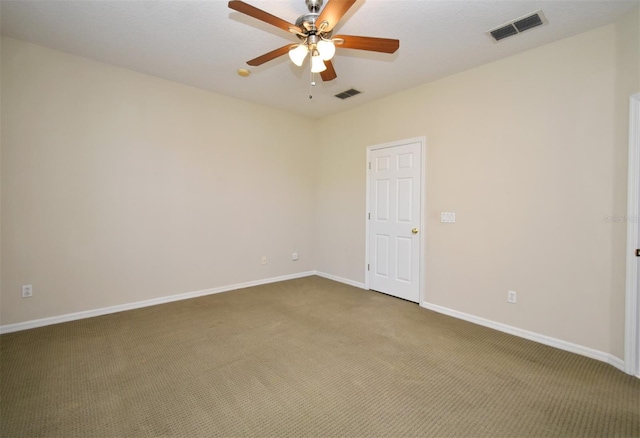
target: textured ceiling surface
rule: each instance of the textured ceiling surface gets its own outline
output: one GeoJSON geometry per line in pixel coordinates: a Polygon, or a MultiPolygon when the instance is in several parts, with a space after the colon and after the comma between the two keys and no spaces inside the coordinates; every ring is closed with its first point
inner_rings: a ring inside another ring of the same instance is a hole
{"type": "MultiPolygon", "coordinates": [[[[552,0],[449,1],[427,0],[358,0],[340,21],[333,33],[400,39],[400,49],[392,55],[339,48],[333,61],[338,77],[331,82],[322,82],[318,76],[316,87],[311,87],[308,61],[301,67],[294,66],[286,55],[255,68],[247,66],[246,61],[298,39],[294,35],[230,9],[224,0],[178,1],[105,1],[99,0],[61,1],[3,0],[0,4],[1,28],[3,35],[226,95],[315,118],[338,112],[455,73],[616,21],[640,5],[640,1],[552,0]],[[489,29],[541,9],[549,23],[495,44],[486,34],[489,29]],[[333,95],[354,87],[363,93],[346,100],[339,100],[333,95]],[[238,68],[247,68],[252,74],[248,77],[239,77],[238,68]]],[[[250,4],[290,22],[308,11],[303,0],[245,0],[250,4]]]]}

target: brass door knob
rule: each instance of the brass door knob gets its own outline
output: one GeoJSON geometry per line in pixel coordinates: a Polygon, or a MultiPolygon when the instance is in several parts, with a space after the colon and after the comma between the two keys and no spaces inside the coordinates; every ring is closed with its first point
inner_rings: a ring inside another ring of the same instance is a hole
{"type": "Polygon", "coordinates": [[[419,230],[418,228],[414,228],[411,230],[412,234],[418,234],[419,230]]]}

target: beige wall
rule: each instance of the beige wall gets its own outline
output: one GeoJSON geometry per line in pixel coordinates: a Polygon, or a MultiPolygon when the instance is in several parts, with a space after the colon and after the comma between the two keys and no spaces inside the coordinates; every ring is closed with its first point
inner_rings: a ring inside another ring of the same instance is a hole
{"type": "Polygon", "coordinates": [[[292,115],[9,39],[2,39],[2,278],[0,324],[7,324],[317,269],[321,272],[364,283],[366,146],[420,136],[427,136],[427,228],[425,301],[623,357],[625,224],[606,222],[603,217],[626,214],[626,141],[628,94],[640,90],[638,13],[620,22],[434,82],[321,120],[322,143],[298,143],[314,122],[292,115]],[[20,284],[33,283],[35,296],[29,300],[19,298],[20,284]],[[457,212],[456,225],[440,224],[439,211],[457,212]],[[506,291],[518,291],[518,305],[506,304],[506,291]],[[299,262],[289,260],[294,249],[301,253],[299,262]],[[258,263],[261,255],[268,255],[268,265],[258,263]]]}
{"type": "MultiPolygon", "coordinates": [[[[617,65],[615,95],[616,103],[614,111],[615,125],[614,143],[618,146],[614,153],[614,182],[616,189],[613,194],[613,200],[616,215],[623,217],[627,215],[626,211],[627,199],[628,149],[623,146],[628,144],[629,124],[629,96],[640,91],[640,7],[637,14],[630,14],[615,25],[615,53],[617,65]]],[[[612,244],[612,261],[613,275],[611,287],[611,329],[610,334],[611,350],[617,356],[622,358],[624,350],[625,304],[625,294],[619,292],[625,290],[626,242],[626,235],[627,223],[619,222],[614,227],[614,232],[612,244]]]]}
{"type": "Polygon", "coordinates": [[[426,302],[610,353],[622,358],[624,294],[624,224],[606,223],[603,217],[626,214],[626,136],[628,96],[638,84],[638,40],[623,35],[637,33],[638,18],[594,30],[416,88],[323,120],[325,135],[319,160],[318,207],[318,235],[323,236],[316,251],[318,270],[364,283],[366,146],[419,136],[427,137],[427,204],[426,285],[423,292],[426,302]],[[439,211],[456,212],[456,225],[439,223],[439,211]],[[518,304],[507,304],[507,290],[518,291],[518,304]],[[623,60],[621,50],[633,58],[623,60]],[[622,77],[629,83],[621,87],[622,77]]]}
{"type": "Polygon", "coordinates": [[[314,166],[314,148],[299,141],[311,128],[311,122],[297,116],[10,39],[2,38],[2,274],[1,321],[3,325],[307,271],[315,267],[311,249],[314,166]],[[34,297],[27,299],[20,298],[21,284],[34,284],[34,297]],[[293,249],[300,253],[300,261],[290,261],[293,249]],[[262,255],[269,257],[266,265],[259,264],[262,255]]]}

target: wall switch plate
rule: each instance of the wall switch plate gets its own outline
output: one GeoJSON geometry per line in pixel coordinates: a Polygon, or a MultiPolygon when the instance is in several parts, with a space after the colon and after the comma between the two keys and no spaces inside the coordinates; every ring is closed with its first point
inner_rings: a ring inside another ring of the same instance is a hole
{"type": "Polygon", "coordinates": [[[33,293],[33,289],[32,285],[22,285],[21,292],[22,299],[23,298],[25,298],[32,297],[33,293]]]}
{"type": "Polygon", "coordinates": [[[517,295],[516,291],[508,291],[508,295],[507,299],[509,303],[516,303],[517,301],[517,295]]]}
{"type": "Polygon", "coordinates": [[[455,223],[456,221],[454,212],[441,212],[441,222],[444,223],[455,223]]]}
{"type": "Polygon", "coordinates": [[[265,265],[267,262],[267,258],[266,256],[262,256],[261,259],[261,264],[265,265]]]}
{"type": "Polygon", "coordinates": [[[299,258],[299,256],[297,252],[293,252],[292,256],[292,260],[295,261],[297,261],[299,258]]]}

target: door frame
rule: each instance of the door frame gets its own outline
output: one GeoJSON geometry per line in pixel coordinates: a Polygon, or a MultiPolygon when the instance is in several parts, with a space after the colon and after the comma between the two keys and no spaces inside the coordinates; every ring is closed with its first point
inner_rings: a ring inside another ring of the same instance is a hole
{"type": "Polygon", "coordinates": [[[369,165],[371,161],[371,152],[376,150],[400,146],[410,143],[419,143],[421,152],[420,175],[420,204],[419,263],[419,277],[418,281],[419,295],[419,300],[418,305],[422,305],[425,300],[425,285],[424,281],[426,268],[425,259],[426,231],[427,230],[426,223],[426,162],[427,149],[426,136],[418,137],[400,140],[387,143],[368,146],[366,149],[366,160],[365,164],[366,174],[366,199],[365,224],[365,262],[364,266],[365,276],[365,289],[370,290],[369,272],[368,267],[370,263],[369,254],[369,243],[370,235],[369,218],[371,202],[370,170],[369,165]]]}
{"type": "Polygon", "coordinates": [[[635,254],[639,240],[638,225],[640,218],[640,136],[640,92],[631,96],[629,110],[630,117],[629,128],[628,179],[627,204],[627,238],[625,316],[625,332],[624,371],[629,374],[640,377],[640,285],[638,281],[638,259],[635,254]]]}

